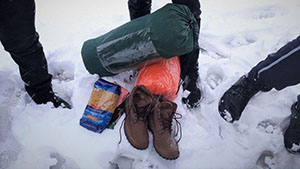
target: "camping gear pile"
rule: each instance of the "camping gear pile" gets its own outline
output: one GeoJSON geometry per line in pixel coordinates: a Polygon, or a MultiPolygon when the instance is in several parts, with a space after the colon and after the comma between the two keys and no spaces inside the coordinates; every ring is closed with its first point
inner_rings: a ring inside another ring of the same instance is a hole
{"type": "Polygon", "coordinates": [[[172,122],[176,121],[177,126],[180,130],[180,125],[176,111],[178,105],[172,101],[176,98],[179,87],[180,79],[180,63],[179,56],[192,52],[197,47],[199,27],[196,20],[193,15],[187,7],[183,5],[173,4],[167,4],[162,8],[151,14],[139,18],[129,22],[99,37],[84,42],[82,49],[82,59],[87,70],[92,74],[97,74],[101,77],[112,76],[128,70],[138,69],[139,73],[136,80],[136,85],[130,93],[122,92],[122,87],[116,84],[100,79],[95,84],[89,102],[80,121],[80,125],[90,130],[100,133],[106,128],[116,123],[119,117],[125,112],[125,121],[124,126],[125,134],[130,144],[137,149],[146,149],[149,143],[148,128],[153,134],[153,139],[154,148],[161,157],[168,159],[176,159],[179,155],[178,145],[172,132],[172,122]],[[125,99],[119,95],[127,95],[125,99]]]}

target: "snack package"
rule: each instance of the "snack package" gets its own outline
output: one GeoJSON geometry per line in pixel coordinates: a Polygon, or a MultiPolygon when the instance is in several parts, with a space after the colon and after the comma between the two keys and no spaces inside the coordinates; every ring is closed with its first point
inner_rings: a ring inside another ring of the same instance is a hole
{"type": "Polygon", "coordinates": [[[118,104],[120,95],[121,93],[121,88],[119,85],[106,81],[102,79],[100,79],[95,82],[94,87],[91,94],[90,99],[82,117],[80,120],[80,125],[92,131],[101,133],[108,125],[118,104]]]}

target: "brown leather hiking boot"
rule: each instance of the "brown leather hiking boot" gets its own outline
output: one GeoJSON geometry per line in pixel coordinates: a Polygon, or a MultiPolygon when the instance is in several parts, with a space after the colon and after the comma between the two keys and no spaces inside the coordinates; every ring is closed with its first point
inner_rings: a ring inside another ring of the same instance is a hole
{"type": "Polygon", "coordinates": [[[177,159],[179,156],[179,152],[177,143],[171,133],[172,133],[172,122],[175,117],[175,114],[177,107],[176,103],[172,102],[168,100],[162,96],[160,96],[156,99],[155,104],[154,111],[149,116],[149,128],[153,135],[153,141],[154,147],[158,154],[162,157],[170,160],[177,159]]]}
{"type": "Polygon", "coordinates": [[[145,149],[147,148],[149,144],[148,127],[148,123],[147,119],[148,115],[151,111],[152,101],[153,103],[153,97],[151,93],[146,87],[142,86],[136,86],[131,92],[125,102],[125,114],[126,112],[125,122],[124,126],[125,134],[130,144],[134,147],[138,149],[145,149]]]}

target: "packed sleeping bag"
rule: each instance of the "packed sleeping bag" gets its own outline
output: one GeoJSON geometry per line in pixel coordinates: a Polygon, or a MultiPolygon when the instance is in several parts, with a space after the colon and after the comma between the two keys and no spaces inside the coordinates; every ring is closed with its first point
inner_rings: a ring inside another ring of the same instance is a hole
{"type": "Polygon", "coordinates": [[[111,76],[133,68],[146,61],[162,57],[167,59],[175,56],[179,56],[190,52],[197,46],[199,27],[195,18],[187,6],[176,4],[168,4],[151,14],[139,18],[131,21],[105,34],[94,39],[87,40],[83,45],[81,53],[84,64],[89,73],[93,74],[97,74],[101,77],[106,76],[111,76]]]}

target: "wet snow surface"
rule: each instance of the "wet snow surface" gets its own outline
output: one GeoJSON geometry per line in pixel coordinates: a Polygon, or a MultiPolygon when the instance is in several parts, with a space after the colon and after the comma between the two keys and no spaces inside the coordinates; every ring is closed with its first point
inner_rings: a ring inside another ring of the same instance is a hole
{"type": "MultiPolygon", "coordinates": [[[[299,156],[289,154],[285,149],[283,143],[283,132],[289,122],[290,108],[300,90],[300,85],[287,88],[279,92],[274,90],[267,93],[259,93],[251,100],[242,115],[240,121],[230,125],[219,116],[217,109],[219,98],[241,76],[246,73],[257,63],[265,58],[268,53],[274,52],[286,43],[300,34],[300,1],[296,0],[252,0],[230,0],[226,1],[218,0],[202,1],[202,11],[201,32],[199,42],[203,49],[199,57],[201,84],[203,98],[200,108],[189,111],[180,101],[181,96],[185,94],[180,89],[179,96],[175,101],[178,105],[178,112],[184,116],[181,120],[183,135],[179,143],[180,153],[179,159],[171,161],[162,159],[154,150],[150,133],[150,145],[145,151],[135,150],[128,142],[122,129],[122,142],[118,145],[120,121],[114,130],[106,130],[100,134],[94,133],[79,126],[79,122],[89,98],[93,83],[97,80],[97,76],[88,74],[83,65],[81,58],[80,51],[83,41],[100,35],[128,21],[129,17],[126,0],[112,0],[108,1],[92,0],[79,1],[67,0],[52,0],[47,1],[37,0],[36,26],[48,60],[49,70],[53,75],[53,87],[58,94],[73,104],[74,108],[69,110],[59,108],[54,110],[51,104],[36,106],[26,93],[19,75],[17,66],[1,46],[0,53],[1,62],[0,74],[0,169],[97,169],[102,168],[119,169],[262,169],[298,169],[300,165],[299,156]]],[[[134,84],[134,80],[125,84],[124,79],[128,79],[130,71],[108,79],[117,81],[130,90],[134,84]]],[[[153,0],[153,11],[170,1],[165,0],[153,0]]]]}

